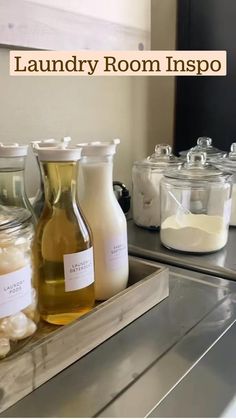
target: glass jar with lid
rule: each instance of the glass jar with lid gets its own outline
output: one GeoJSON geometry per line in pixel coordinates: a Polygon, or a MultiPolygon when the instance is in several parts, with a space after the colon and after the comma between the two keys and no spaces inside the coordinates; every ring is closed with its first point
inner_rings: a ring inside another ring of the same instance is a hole
{"type": "Polygon", "coordinates": [[[28,209],[32,214],[34,220],[35,222],[33,209],[27,197],[25,187],[25,164],[28,151],[28,145],[20,145],[17,143],[10,144],[6,144],[0,143],[0,205],[16,207],[20,207],[28,209]]]}
{"type": "Polygon", "coordinates": [[[211,161],[213,159],[215,160],[223,157],[227,154],[226,153],[225,151],[220,150],[212,145],[212,139],[208,137],[199,137],[197,141],[197,145],[192,148],[189,150],[182,151],[179,153],[181,157],[185,160],[189,151],[200,152],[202,152],[206,153],[207,159],[211,161]]]}
{"type": "Polygon", "coordinates": [[[180,251],[194,253],[209,253],[217,251],[221,249],[226,245],[228,237],[228,231],[231,208],[231,197],[232,185],[230,173],[219,169],[206,161],[206,154],[192,151],[187,154],[187,162],[180,168],[166,171],[161,182],[161,231],[160,235],[162,244],[168,248],[180,251]]]}
{"type": "Polygon", "coordinates": [[[232,143],[231,147],[231,151],[224,157],[220,159],[217,159],[214,163],[219,169],[230,171],[232,174],[232,180],[233,184],[232,193],[232,204],[230,222],[230,226],[236,226],[236,143],[232,143]]]}
{"type": "Polygon", "coordinates": [[[160,228],[160,181],[163,176],[163,172],[170,167],[178,167],[181,163],[179,158],[175,157],[172,153],[172,149],[169,145],[163,144],[158,144],[155,148],[155,153],[143,160],[134,162],[132,172],[133,194],[133,219],[136,225],[149,229],[154,230],[160,228]]]}
{"type": "Polygon", "coordinates": [[[32,335],[36,331],[38,319],[36,291],[32,282],[31,249],[31,244],[34,232],[31,213],[27,210],[22,208],[0,206],[0,358],[4,357],[9,353],[17,349],[17,342],[23,340],[32,335]]]}

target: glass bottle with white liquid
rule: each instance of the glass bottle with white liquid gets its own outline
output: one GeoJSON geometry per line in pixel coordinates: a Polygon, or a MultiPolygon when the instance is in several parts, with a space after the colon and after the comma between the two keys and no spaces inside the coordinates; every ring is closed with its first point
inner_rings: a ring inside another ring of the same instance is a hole
{"type": "Polygon", "coordinates": [[[38,289],[39,311],[42,318],[46,321],[53,324],[64,325],[78,318],[93,308],[94,304],[94,263],[91,233],[75,201],[77,169],[77,162],[80,158],[81,149],[75,148],[45,148],[39,147],[37,151],[44,180],[45,204],[37,226],[33,247],[34,265],[34,274],[38,289]]]}
{"type": "Polygon", "coordinates": [[[77,146],[82,147],[82,158],[80,162],[78,196],[80,206],[91,228],[93,237],[95,262],[95,296],[96,300],[105,300],[113,296],[127,287],[129,270],[127,242],[127,224],[125,216],[117,200],[113,191],[112,177],[113,173],[113,157],[116,151],[116,146],[120,143],[120,139],[106,142],[95,142],[80,144],[77,146]]]}

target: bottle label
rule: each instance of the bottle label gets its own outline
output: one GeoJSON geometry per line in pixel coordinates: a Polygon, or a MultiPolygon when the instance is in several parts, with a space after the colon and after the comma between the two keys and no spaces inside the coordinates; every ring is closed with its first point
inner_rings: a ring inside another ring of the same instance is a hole
{"type": "Polygon", "coordinates": [[[32,302],[31,289],[31,277],[32,273],[30,265],[28,265],[18,270],[7,274],[0,275],[0,318],[13,315],[29,306],[32,302]]]}
{"type": "Polygon", "coordinates": [[[74,291],[85,288],[90,285],[94,282],[94,270],[93,251],[93,247],[88,249],[77,253],[64,255],[63,257],[64,261],[65,287],[66,292],[74,291]]]}
{"type": "Polygon", "coordinates": [[[127,239],[127,235],[128,234],[125,233],[118,235],[113,238],[109,240],[106,246],[106,261],[107,269],[113,271],[121,268],[126,263],[127,263],[128,258],[127,239]]]}

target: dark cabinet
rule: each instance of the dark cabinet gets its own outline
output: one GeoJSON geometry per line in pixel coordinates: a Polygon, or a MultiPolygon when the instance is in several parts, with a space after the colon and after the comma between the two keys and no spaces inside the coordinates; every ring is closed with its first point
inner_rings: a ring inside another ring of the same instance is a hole
{"type": "Polygon", "coordinates": [[[194,77],[178,77],[176,85],[175,130],[175,150],[179,151],[195,145],[198,136],[208,136],[212,137],[216,146],[221,149],[228,150],[232,142],[236,140],[236,0],[178,0],[177,49],[182,50],[227,50],[227,59],[228,75],[224,77],[208,77],[204,76],[194,77]]]}

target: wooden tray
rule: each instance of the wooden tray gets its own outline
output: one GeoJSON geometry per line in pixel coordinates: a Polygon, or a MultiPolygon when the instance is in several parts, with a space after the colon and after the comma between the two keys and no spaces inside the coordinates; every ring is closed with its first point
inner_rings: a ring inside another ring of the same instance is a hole
{"type": "Polygon", "coordinates": [[[30,341],[15,353],[0,362],[0,412],[5,410],[64,369],[76,361],[150,309],[169,295],[168,269],[161,267],[154,262],[145,261],[141,259],[130,257],[130,275],[127,289],[121,292],[114,297],[96,307],[90,312],[69,325],[61,327],[51,326],[44,323],[40,324],[37,332],[30,341]]]}

